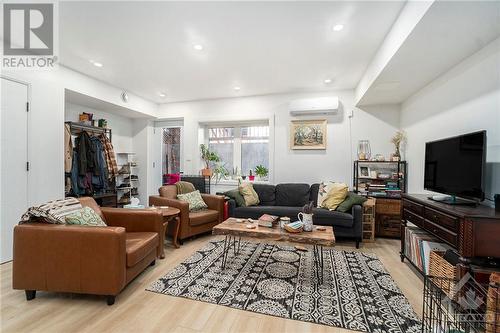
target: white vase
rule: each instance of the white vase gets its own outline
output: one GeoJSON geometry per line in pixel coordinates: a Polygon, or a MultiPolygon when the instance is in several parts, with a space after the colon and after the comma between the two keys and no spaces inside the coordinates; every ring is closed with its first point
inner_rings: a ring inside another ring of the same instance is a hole
{"type": "Polygon", "coordinates": [[[313,214],[308,214],[300,212],[297,217],[304,225],[303,231],[311,232],[313,229],[313,214]]]}

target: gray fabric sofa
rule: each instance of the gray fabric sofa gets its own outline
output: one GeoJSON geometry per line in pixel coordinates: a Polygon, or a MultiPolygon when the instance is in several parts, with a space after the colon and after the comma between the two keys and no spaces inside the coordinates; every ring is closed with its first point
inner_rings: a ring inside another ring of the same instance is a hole
{"type": "MultiPolygon", "coordinates": [[[[311,201],[317,206],[319,184],[307,185],[309,184],[290,183],[286,184],[271,185],[263,184],[254,184],[253,186],[259,197],[260,201],[259,205],[247,207],[236,207],[236,203],[232,199],[228,201],[229,217],[258,219],[263,214],[267,214],[276,215],[281,217],[286,216],[292,219],[292,221],[297,220],[297,215],[301,210],[303,206],[311,201]]],[[[362,207],[359,205],[354,205],[350,213],[345,213],[319,208],[314,208],[313,223],[316,225],[333,226],[334,230],[335,236],[339,238],[351,238],[355,240],[357,249],[362,239],[362,207]]]]}

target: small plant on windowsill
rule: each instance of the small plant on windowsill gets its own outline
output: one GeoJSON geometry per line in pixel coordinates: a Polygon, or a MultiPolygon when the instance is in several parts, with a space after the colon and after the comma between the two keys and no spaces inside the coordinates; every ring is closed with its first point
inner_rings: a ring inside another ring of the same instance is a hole
{"type": "Polygon", "coordinates": [[[205,168],[203,169],[202,170],[202,175],[205,176],[212,176],[213,172],[211,168],[210,169],[211,164],[217,163],[220,162],[220,158],[217,154],[216,152],[210,151],[208,147],[204,144],[201,144],[200,147],[201,158],[202,158],[205,164],[205,168]]]}
{"type": "Polygon", "coordinates": [[[225,166],[219,162],[219,164],[218,162],[213,170],[213,176],[212,176],[215,180],[215,184],[218,184],[220,180],[225,179],[229,176],[229,172],[225,166]]]}
{"type": "Polygon", "coordinates": [[[268,169],[262,165],[259,165],[255,167],[255,173],[258,178],[258,180],[264,180],[268,175],[268,169]]]}

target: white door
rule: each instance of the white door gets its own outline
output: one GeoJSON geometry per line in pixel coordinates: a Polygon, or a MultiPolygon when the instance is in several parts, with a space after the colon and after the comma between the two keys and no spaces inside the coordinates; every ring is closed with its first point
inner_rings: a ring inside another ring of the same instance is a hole
{"type": "Polygon", "coordinates": [[[0,113],[1,135],[0,167],[0,224],[1,228],[0,245],[0,263],[12,260],[13,252],[13,228],[19,221],[21,216],[27,208],[28,202],[28,172],[27,167],[28,155],[27,151],[28,117],[27,107],[28,97],[28,85],[1,77],[1,102],[0,113]]]}

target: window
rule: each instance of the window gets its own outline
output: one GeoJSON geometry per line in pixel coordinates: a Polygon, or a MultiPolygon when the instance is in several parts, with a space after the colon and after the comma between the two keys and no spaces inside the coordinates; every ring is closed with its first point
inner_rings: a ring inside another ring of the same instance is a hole
{"type": "Polygon", "coordinates": [[[212,127],[208,127],[208,138],[209,148],[217,153],[221,159],[221,164],[228,170],[229,175],[233,177],[239,175],[248,176],[251,169],[255,176],[255,166],[262,165],[269,170],[269,125],[256,124],[254,125],[247,125],[212,127]]]}

